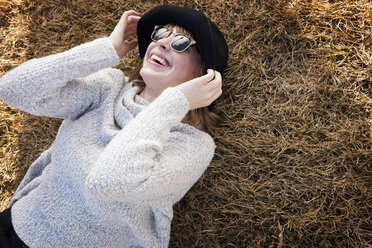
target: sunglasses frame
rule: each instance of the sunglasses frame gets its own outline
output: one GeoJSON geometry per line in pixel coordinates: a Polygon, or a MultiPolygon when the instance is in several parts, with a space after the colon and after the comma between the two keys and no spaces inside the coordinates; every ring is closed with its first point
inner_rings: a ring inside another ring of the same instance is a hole
{"type": "Polygon", "coordinates": [[[172,39],[170,45],[171,49],[176,52],[180,52],[179,53],[183,52],[189,48],[191,46],[197,44],[195,40],[192,39],[186,35],[181,33],[175,33],[173,32],[169,29],[163,26],[155,26],[153,31],[151,35],[151,40],[155,42],[159,41],[159,40],[164,39],[168,37],[173,34],[175,35],[172,39]],[[187,47],[180,51],[173,48],[172,44],[174,40],[177,36],[181,36],[185,37],[190,40],[190,44],[187,47]],[[153,38],[155,34],[160,28],[163,28],[168,30],[169,32],[167,36],[158,40],[157,40],[153,39],[153,38]]]}

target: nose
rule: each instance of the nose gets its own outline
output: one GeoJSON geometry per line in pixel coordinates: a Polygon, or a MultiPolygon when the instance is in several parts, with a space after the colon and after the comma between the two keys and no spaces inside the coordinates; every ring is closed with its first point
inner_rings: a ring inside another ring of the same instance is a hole
{"type": "Polygon", "coordinates": [[[163,49],[167,51],[171,50],[170,49],[170,45],[173,38],[173,34],[171,34],[171,35],[165,38],[161,39],[157,41],[157,46],[158,46],[163,49]]]}

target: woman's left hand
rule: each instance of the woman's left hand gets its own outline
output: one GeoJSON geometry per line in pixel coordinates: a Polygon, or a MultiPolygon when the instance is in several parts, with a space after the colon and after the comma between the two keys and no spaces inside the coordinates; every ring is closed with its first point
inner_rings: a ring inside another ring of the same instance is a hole
{"type": "Polygon", "coordinates": [[[113,44],[119,57],[121,58],[125,56],[130,50],[134,49],[137,45],[137,40],[133,40],[129,42],[125,41],[130,37],[137,33],[137,25],[140,18],[139,13],[133,10],[129,10],[124,12],[120,19],[120,20],[109,37],[110,40],[113,44]]]}
{"type": "Polygon", "coordinates": [[[206,74],[181,84],[178,85],[174,88],[177,88],[185,95],[189,102],[190,106],[190,110],[208,106],[222,94],[222,78],[220,73],[211,69],[208,69],[206,74]]]}

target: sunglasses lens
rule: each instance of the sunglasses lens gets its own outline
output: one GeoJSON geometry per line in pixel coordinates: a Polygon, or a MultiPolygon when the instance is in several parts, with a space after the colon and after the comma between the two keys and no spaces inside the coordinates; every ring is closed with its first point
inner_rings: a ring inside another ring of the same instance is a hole
{"type": "Polygon", "coordinates": [[[181,35],[179,35],[174,38],[171,45],[174,50],[179,51],[185,51],[183,50],[187,49],[191,42],[190,39],[185,36],[181,35]]]}
{"type": "Polygon", "coordinates": [[[162,27],[154,31],[152,38],[153,40],[157,41],[161,39],[166,38],[170,33],[171,32],[167,29],[162,27]]]}

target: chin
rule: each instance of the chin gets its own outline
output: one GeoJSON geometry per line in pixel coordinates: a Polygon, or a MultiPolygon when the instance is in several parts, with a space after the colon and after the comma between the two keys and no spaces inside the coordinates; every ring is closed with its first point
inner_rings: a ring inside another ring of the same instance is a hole
{"type": "Polygon", "coordinates": [[[153,88],[156,84],[156,88],[160,88],[167,85],[167,83],[165,79],[170,78],[169,76],[165,75],[165,73],[154,71],[149,68],[143,67],[142,67],[140,71],[140,74],[142,78],[146,85],[146,86],[150,86],[149,84],[153,85],[152,86],[151,88],[153,88]]]}
{"type": "MultiPolygon", "coordinates": [[[[154,70],[151,65],[148,65],[144,64],[140,71],[140,74],[143,80],[146,84],[146,85],[150,84],[153,86],[157,85],[156,86],[156,88],[162,88],[173,87],[190,80],[194,78],[195,77],[180,77],[179,73],[177,73],[173,70],[154,70]]],[[[150,86],[151,88],[155,88],[153,87],[150,86]]]]}

